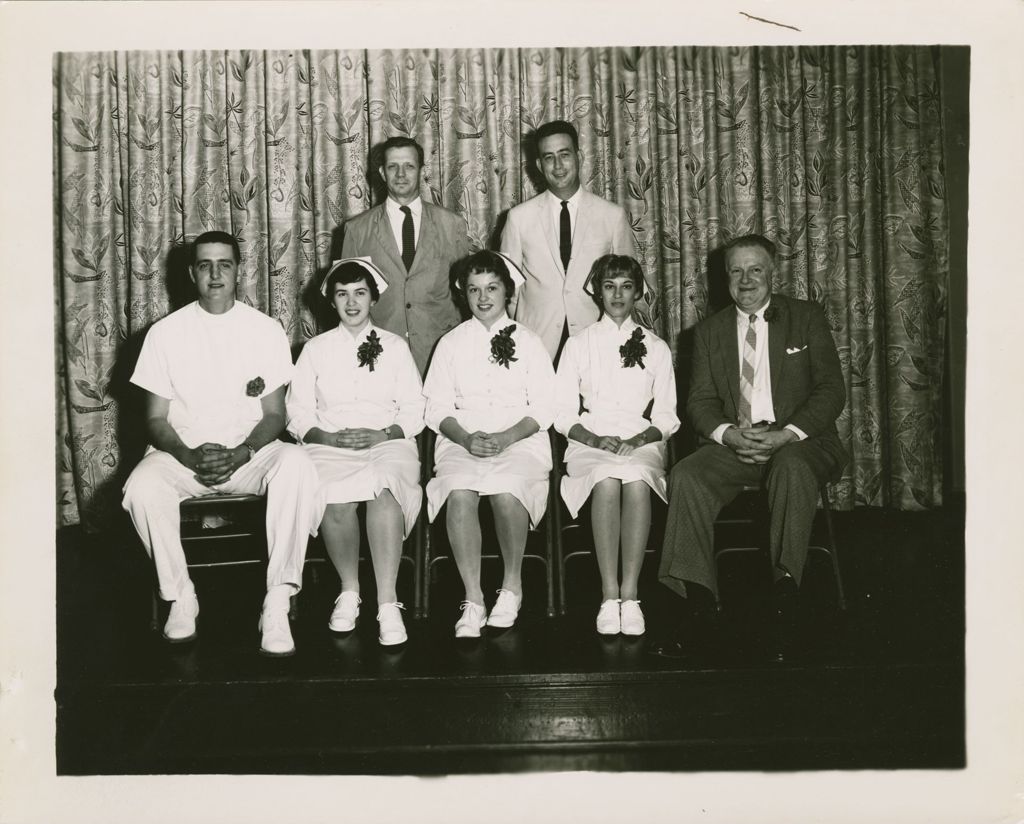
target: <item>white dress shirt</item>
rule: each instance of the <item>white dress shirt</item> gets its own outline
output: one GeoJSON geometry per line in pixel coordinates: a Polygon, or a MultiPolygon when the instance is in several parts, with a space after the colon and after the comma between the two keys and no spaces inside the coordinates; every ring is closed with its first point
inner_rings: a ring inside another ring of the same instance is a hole
{"type": "MultiPolygon", "coordinates": [[[[738,307],[736,309],[736,331],[739,355],[737,369],[742,374],[747,333],[751,323],[750,319],[752,313],[757,319],[753,323],[756,335],[754,366],[755,370],[751,403],[751,423],[765,422],[774,423],[775,417],[772,396],[771,379],[768,353],[769,347],[770,324],[765,321],[764,315],[770,305],[770,301],[754,313],[745,312],[738,307]]],[[[725,423],[718,426],[713,432],[711,438],[719,444],[723,444],[723,434],[732,424],[725,423]]],[[[806,434],[796,426],[789,424],[785,428],[794,432],[800,441],[806,439],[806,434]]]]}
{"type": "MultiPolygon", "coordinates": [[[[385,209],[399,252],[402,252],[402,234],[405,215],[401,210],[401,205],[389,196],[385,202],[385,209]]],[[[413,220],[415,245],[418,250],[419,245],[418,240],[422,214],[422,199],[418,197],[407,205],[410,210],[413,220]]]]}
{"type": "MultiPolygon", "coordinates": [[[[546,192],[549,197],[549,210],[554,228],[554,238],[560,239],[561,204],[563,200],[549,190],[546,192]]],[[[570,222],[570,237],[574,239],[582,187],[578,187],[576,191],[567,201],[567,206],[570,222]]]]}

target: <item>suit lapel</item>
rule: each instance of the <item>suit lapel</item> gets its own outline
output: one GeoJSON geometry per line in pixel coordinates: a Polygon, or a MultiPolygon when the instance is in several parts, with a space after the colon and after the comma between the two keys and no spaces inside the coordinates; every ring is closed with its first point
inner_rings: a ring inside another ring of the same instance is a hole
{"type": "Polygon", "coordinates": [[[422,203],[421,222],[414,260],[408,274],[410,278],[420,271],[423,266],[428,265],[424,262],[436,259],[435,247],[439,242],[437,227],[431,210],[427,203],[422,203]]]}
{"type": "Polygon", "coordinates": [[[551,218],[550,199],[543,193],[535,199],[538,207],[535,217],[541,224],[555,268],[564,278],[564,270],[561,262],[559,238],[556,236],[554,222],[551,218]]]}
{"type": "Polygon", "coordinates": [[[732,409],[735,413],[738,408],[740,393],[739,355],[736,331],[735,308],[731,306],[721,314],[721,320],[717,325],[713,342],[717,353],[721,361],[719,365],[720,373],[729,376],[728,384],[732,409]]]}
{"type": "Polygon", "coordinates": [[[389,259],[392,265],[387,271],[392,272],[397,272],[404,275],[406,270],[389,221],[385,205],[381,203],[375,222],[375,239],[378,246],[389,259]]]}
{"type": "Polygon", "coordinates": [[[789,315],[784,297],[777,295],[772,295],[770,306],[775,308],[773,321],[769,326],[769,364],[773,410],[779,410],[779,397],[780,387],[783,383],[783,379],[784,352],[789,335],[789,315]]]}

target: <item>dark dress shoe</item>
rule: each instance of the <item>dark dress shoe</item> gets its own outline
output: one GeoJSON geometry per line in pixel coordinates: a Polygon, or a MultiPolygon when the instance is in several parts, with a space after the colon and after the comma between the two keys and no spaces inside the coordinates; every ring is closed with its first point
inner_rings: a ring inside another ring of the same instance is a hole
{"type": "Polygon", "coordinates": [[[670,659],[679,659],[687,657],[687,653],[685,644],[679,636],[667,636],[659,638],[657,637],[649,639],[644,649],[647,654],[658,657],[670,659]]]}

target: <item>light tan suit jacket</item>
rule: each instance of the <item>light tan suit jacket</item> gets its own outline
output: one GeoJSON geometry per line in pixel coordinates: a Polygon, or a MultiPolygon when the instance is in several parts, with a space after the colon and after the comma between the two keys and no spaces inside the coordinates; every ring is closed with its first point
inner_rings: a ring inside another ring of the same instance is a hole
{"type": "Polygon", "coordinates": [[[563,327],[567,320],[569,335],[577,333],[599,319],[599,309],[592,299],[582,288],[595,260],[602,255],[611,253],[635,256],[633,236],[625,209],[585,190],[581,190],[568,271],[563,270],[560,256],[558,231],[551,210],[550,195],[545,192],[511,209],[502,236],[500,251],[521,266],[527,280],[518,293],[513,316],[540,336],[553,359],[556,355],[563,327]]]}

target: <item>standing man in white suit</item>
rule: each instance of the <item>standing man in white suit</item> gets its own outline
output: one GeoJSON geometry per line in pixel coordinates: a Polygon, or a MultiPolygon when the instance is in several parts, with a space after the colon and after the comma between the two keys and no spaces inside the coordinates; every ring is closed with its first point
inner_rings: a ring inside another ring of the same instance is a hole
{"type": "Polygon", "coordinates": [[[581,188],[579,174],[581,159],[576,128],[568,122],[559,120],[546,123],[536,130],[537,165],[549,188],[530,200],[511,209],[502,236],[500,250],[520,267],[527,281],[519,291],[513,317],[540,336],[554,361],[567,338],[597,321],[600,311],[583,287],[595,260],[607,253],[635,256],[632,232],[624,209],[581,188]]]}

